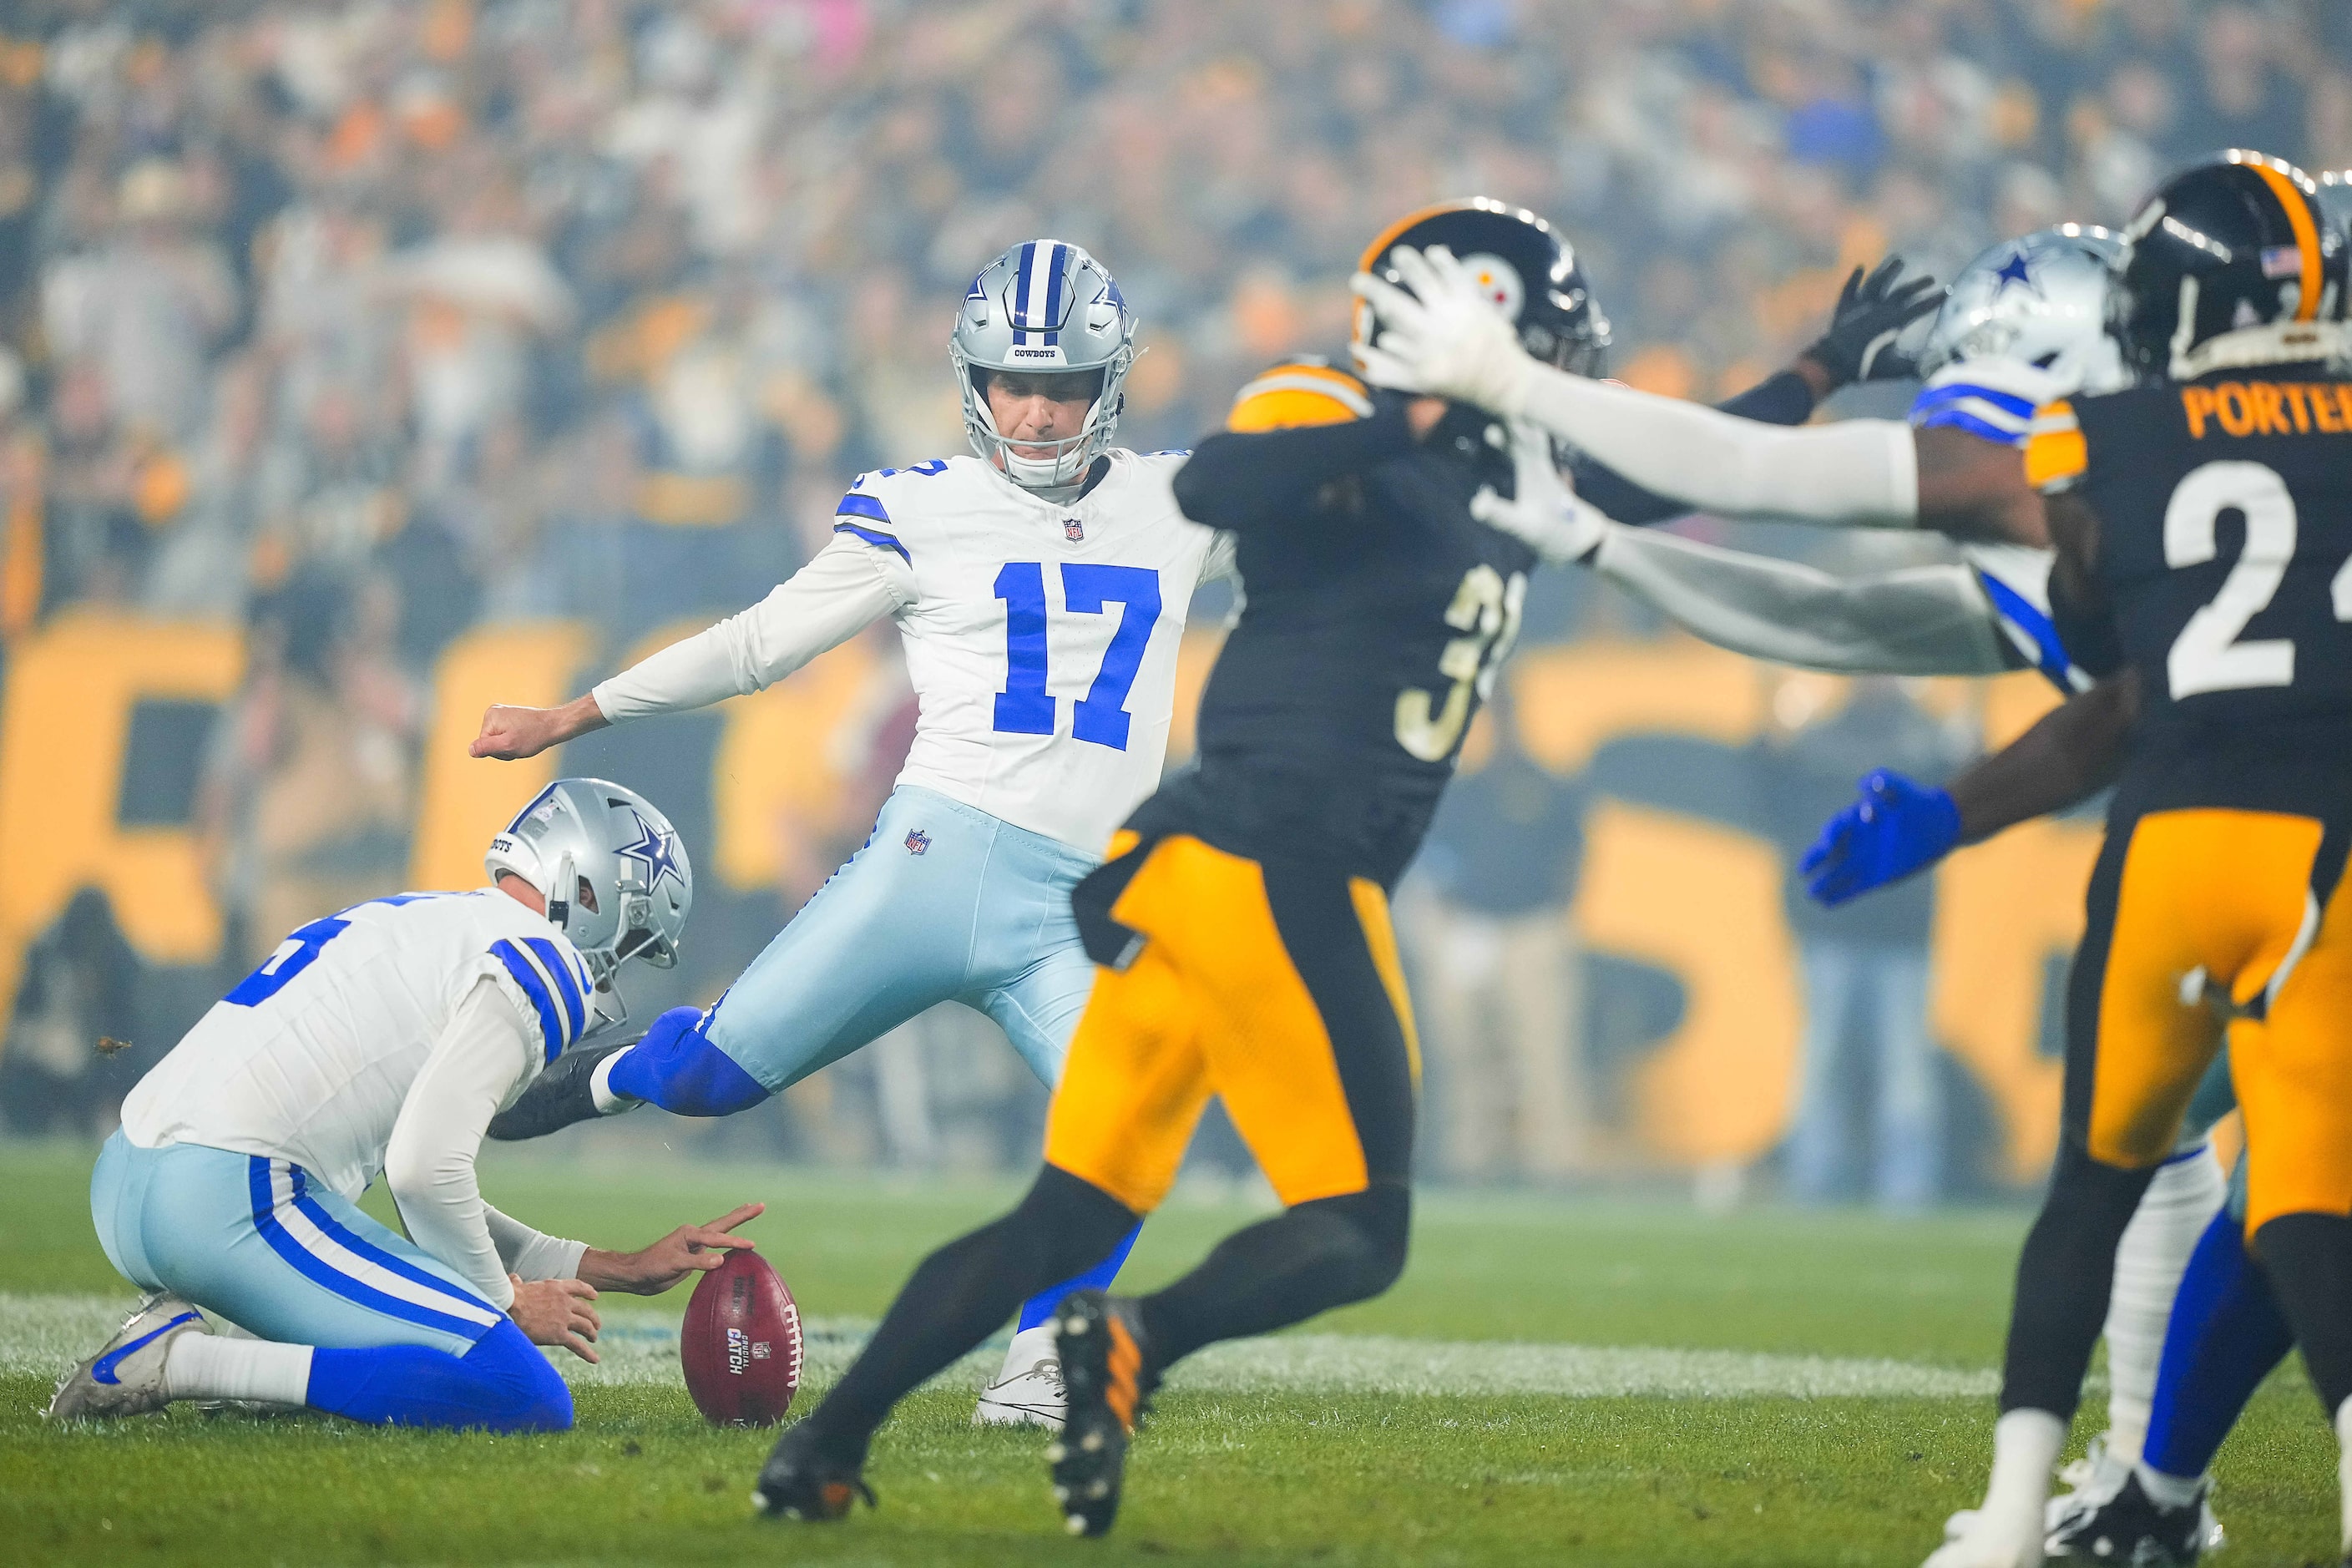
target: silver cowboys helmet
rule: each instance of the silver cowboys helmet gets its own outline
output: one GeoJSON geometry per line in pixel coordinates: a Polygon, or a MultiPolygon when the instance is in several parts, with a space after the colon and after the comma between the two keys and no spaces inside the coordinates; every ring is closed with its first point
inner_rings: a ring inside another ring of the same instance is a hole
{"type": "MultiPolygon", "coordinates": [[[[2352,248],[2352,168],[2324,172],[2316,176],[2317,205],[2322,215],[2343,234],[2347,248],[2352,248]]],[[[2341,353],[2336,358],[2340,372],[2352,353],[2341,353]]]]}
{"type": "Polygon", "coordinates": [[[1009,248],[981,271],[967,290],[951,335],[949,353],[961,386],[967,437],[975,453],[1024,488],[1043,489],[1076,485],[1113,437],[1123,401],[1123,382],[1135,358],[1134,321],[1111,275],[1083,248],[1066,242],[1040,237],[1009,248]],[[1079,433],[1063,439],[1020,443],[1047,455],[1022,456],[996,427],[986,396],[987,377],[997,371],[1049,374],[1090,372],[1097,375],[1093,402],[1079,433]]]}
{"type": "Polygon", "coordinates": [[[2352,169],[2325,171],[2315,177],[2318,207],[2322,214],[2346,237],[2347,245],[2352,245],[2352,169]]]}
{"type": "Polygon", "coordinates": [[[546,916],[581,952],[597,983],[599,1011],[611,1022],[625,1016],[610,982],[619,964],[635,958],[659,968],[673,967],[693,899],[692,868],[681,838],[666,816],[635,791],[604,780],[571,776],[548,784],[491,842],[483,864],[494,883],[501,872],[512,872],[546,899],[546,916]]]}
{"type": "Polygon", "coordinates": [[[2116,390],[2127,379],[2118,346],[2105,330],[2109,288],[2127,250],[2123,237],[2099,226],[2064,224],[1997,244],[1972,259],[1955,278],[1929,331],[1919,363],[1924,375],[1956,362],[1994,357],[2026,363],[2049,372],[2065,392],[2116,390]]]}

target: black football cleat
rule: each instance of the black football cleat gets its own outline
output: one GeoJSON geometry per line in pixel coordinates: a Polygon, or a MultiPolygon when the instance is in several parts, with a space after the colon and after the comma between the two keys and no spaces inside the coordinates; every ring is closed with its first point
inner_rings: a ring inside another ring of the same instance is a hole
{"type": "Polygon", "coordinates": [[[1070,1534],[1099,1538],[1111,1529],[1119,1504],[1125,1459],[1130,1438],[1148,1411],[1160,1377],[1150,1363],[1136,1301],[1091,1289],[1073,1293],[1055,1310],[1056,1342],[1068,1403],[1062,1434],[1047,1449],[1055,1497],[1070,1534]]]}
{"type": "Polygon", "coordinates": [[[592,1076],[603,1062],[637,1042],[634,1039],[614,1043],[578,1046],[560,1056],[541,1072],[513,1104],[493,1117],[488,1127],[488,1137],[497,1141],[523,1141],[545,1136],[571,1125],[606,1115],[594,1105],[592,1076]]]}
{"type": "Polygon", "coordinates": [[[815,1522],[835,1521],[845,1518],[860,1497],[870,1509],[876,1506],[875,1495],[860,1476],[861,1463],[825,1452],[811,1422],[804,1420],[787,1429],[774,1446],[759,1476],[751,1500],[765,1517],[815,1522]]]}
{"type": "Polygon", "coordinates": [[[2175,1506],[2161,1505],[2149,1496],[2134,1473],[2108,1498],[2058,1522],[2045,1542],[2045,1553],[2052,1560],[2111,1563],[2135,1568],[2187,1568],[2199,1561],[2211,1536],[2219,1533],[2207,1506],[2210,1482],[2202,1487],[2195,1501],[2175,1506]]]}

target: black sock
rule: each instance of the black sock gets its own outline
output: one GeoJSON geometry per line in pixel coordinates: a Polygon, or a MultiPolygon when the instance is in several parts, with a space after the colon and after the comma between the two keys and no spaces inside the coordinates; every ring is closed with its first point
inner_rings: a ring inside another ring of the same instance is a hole
{"type": "Polygon", "coordinates": [[[2083,1380],[2107,1312],[2116,1246],[2155,1171],[2126,1170],[2098,1163],[2071,1140],[2063,1140],[2044,1205],[2025,1243],[2019,1261],[2000,1409],[2039,1409],[2070,1419],[2079,1401],[2083,1380]]]}
{"type": "Polygon", "coordinates": [[[847,1458],[862,1459],[866,1440],[900,1398],[983,1342],[1032,1295],[1099,1260],[1138,1223],[1139,1216],[1093,1184],[1048,1165],[1013,1212],[933,1252],[915,1269],[865,1350],[810,1419],[826,1446],[847,1458]]]}
{"type": "Polygon", "coordinates": [[[2254,1247],[2304,1355],[2307,1372],[2333,1425],[2337,1411],[2352,1392],[2352,1217],[2305,1211],[2267,1220],[2254,1237],[2254,1247]]]}
{"type": "Polygon", "coordinates": [[[1274,1331],[1335,1307],[1379,1294],[1396,1279],[1405,1262],[1410,1226],[1410,1194],[1402,1183],[1381,1183],[1360,1193],[1305,1203],[1227,1237],[1196,1269],[1139,1302],[1151,1363],[1160,1369],[1210,1342],[1274,1331]]]}

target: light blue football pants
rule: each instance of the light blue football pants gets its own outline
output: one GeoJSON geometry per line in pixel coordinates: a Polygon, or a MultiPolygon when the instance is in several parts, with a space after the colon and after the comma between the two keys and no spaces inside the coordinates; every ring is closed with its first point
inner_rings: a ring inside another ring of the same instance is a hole
{"type": "Polygon", "coordinates": [[[134,1145],[118,1130],[103,1145],[91,1179],[92,1218],[101,1247],[120,1274],[145,1289],[167,1290],[266,1341],[314,1347],[307,1400],[311,1406],[370,1423],[516,1431],[566,1429],[572,1422],[572,1404],[562,1378],[508,1318],[449,1268],[364,1214],[289,1161],[186,1143],[149,1150],[134,1145]]]}
{"type": "MultiPolygon", "coordinates": [[[[1095,977],[1070,907],[1071,890],[1098,859],[919,786],[902,786],[887,799],[868,842],[794,917],[705,1017],[679,1008],[661,1016],[641,1043],[615,1059],[607,1079],[612,1089],[685,1115],[728,1115],[798,1081],[942,1001],[962,1001],[993,1018],[1042,1083],[1054,1087],[1095,977]]],[[[1135,1241],[1133,1231],[1103,1263],[1024,1303],[1018,1328],[1039,1327],[1070,1290],[1108,1288],[1135,1241]]]]}
{"type": "Polygon", "coordinates": [[[772,1094],[795,1082],[941,1002],[961,1001],[993,1018],[1040,1081],[1052,1088],[1094,978],[1069,906],[1071,889],[1099,859],[919,786],[904,786],[888,797],[868,842],[807,903],[720,999],[703,1031],[708,1039],[772,1094]]]}

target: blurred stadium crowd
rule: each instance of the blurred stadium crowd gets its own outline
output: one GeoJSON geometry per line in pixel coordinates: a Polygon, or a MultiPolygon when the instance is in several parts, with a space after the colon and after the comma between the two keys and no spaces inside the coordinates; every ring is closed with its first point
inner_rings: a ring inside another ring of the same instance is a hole
{"type": "MultiPolygon", "coordinates": [[[[1578,243],[1618,332],[1617,374],[1654,390],[1716,397],[1748,384],[1808,341],[1848,266],[1892,248],[1943,276],[1987,242],[2063,218],[2113,222],[2170,164],[2228,144],[2255,145],[2315,168],[2352,163],[2352,5],[2154,0],[419,0],[306,5],[19,0],[0,33],[0,634],[11,652],[71,610],[238,622],[253,628],[242,687],[205,731],[193,811],[239,969],[292,923],[404,877],[437,658],[469,627],[556,616],[585,624],[599,668],[655,630],[752,600],[812,551],[854,474],[963,448],[943,347],[952,305],[975,267],[1010,240],[1046,232],[1087,244],[1118,275],[1144,322],[1122,437],[1140,448],[1184,446],[1267,359],[1344,343],[1346,275],[1369,235],[1433,197],[1486,192],[1545,211],[1578,243]]],[[[1471,1177],[1569,1177],[1610,1159],[1604,1040],[1675,1005],[1578,962],[1568,919],[1593,783],[1522,756],[1506,733],[1499,761],[1449,816],[1422,882],[1418,949],[1433,1058],[1434,1164],[1471,1177]]],[[[1790,907],[1812,1005],[1815,1068],[1847,1043],[1881,1058],[1876,1192],[1892,1204],[1931,1202],[1960,1172],[1951,1083],[1908,1084],[1927,1044],[1926,889],[1843,928],[1790,907]]],[[[138,964],[95,894],[76,900],[34,946],[0,1065],[0,1110],[18,1128],[95,1125],[121,1086],[78,1042],[135,1026],[116,1017],[138,964]]],[[[1964,757],[1975,732],[1893,686],[1776,727],[1739,812],[1768,838],[1800,841],[1864,766],[1909,754],[1929,772],[1964,757]]],[[[945,1047],[877,1056],[862,1150],[927,1159],[945,1047]]],[[[1643,631],[1620,606],[1559,584],[1533,625],[1551,641],[1643,631]]],[[[1809,1110],[1785,1163],[1798,1190],[1830,1196],[1864,1178],[1809,1110]]],[[[844,846],[825,841],[735,919],[753,949],[844,846]]],[[[876,722],[866,738],[885,754],[904,725],[876,722]]],[[[887,782],[887,753],[847,773],[887,782]]]]}

